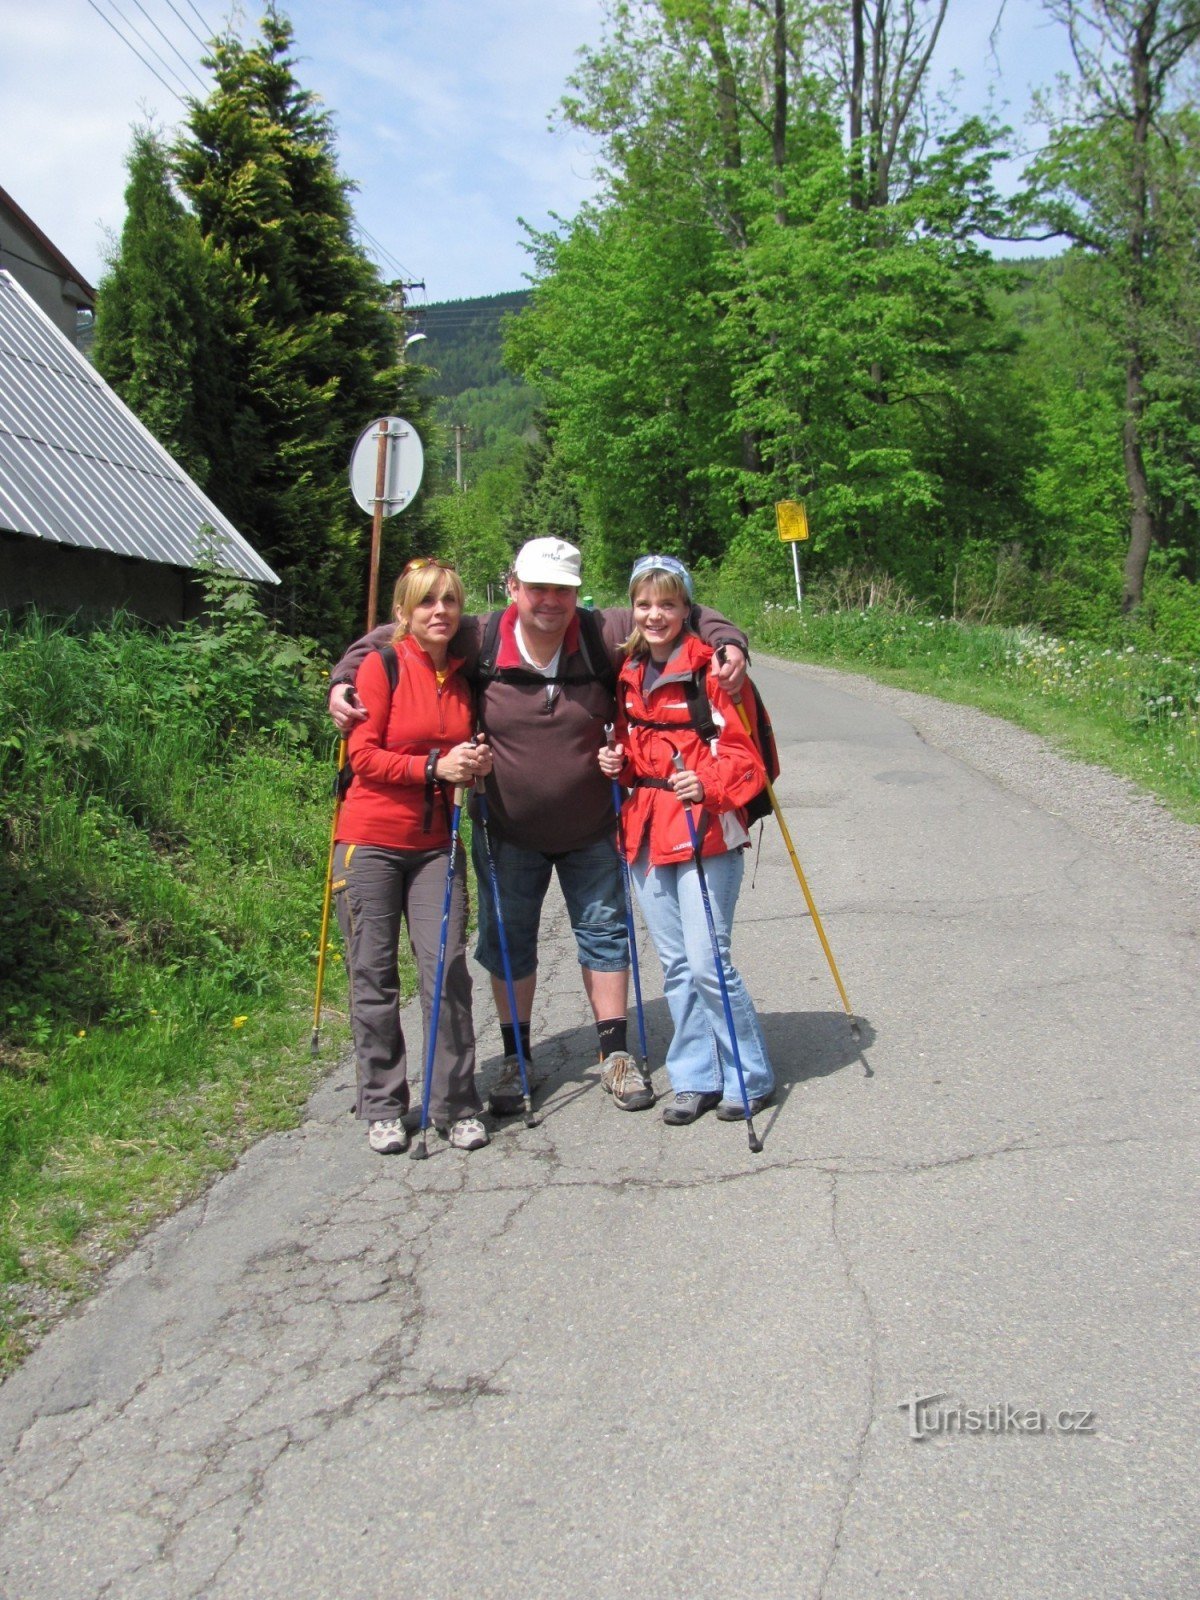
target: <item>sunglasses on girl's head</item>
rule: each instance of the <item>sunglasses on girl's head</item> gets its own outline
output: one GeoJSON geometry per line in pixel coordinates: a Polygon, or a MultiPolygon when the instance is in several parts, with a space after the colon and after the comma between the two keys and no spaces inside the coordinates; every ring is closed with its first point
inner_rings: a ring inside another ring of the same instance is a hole
{"type": "Polygon", "coordinates": [[[407,562],[402,571],[402,576],[430,567],[435,567],[450,572],[457,572],[453,563],[436,557],[423,556],[414,558],[407,562]]]}

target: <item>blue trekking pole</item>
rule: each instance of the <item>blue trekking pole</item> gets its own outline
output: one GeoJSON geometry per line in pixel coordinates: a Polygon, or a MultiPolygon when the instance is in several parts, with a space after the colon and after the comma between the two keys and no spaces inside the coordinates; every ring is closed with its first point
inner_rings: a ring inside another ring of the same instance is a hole
{"type": "Polygon", "coordinates": [[[474,787],[477,799],[494,909],[511,1022],[514,1028],[516,1052],[524,1106],[524,1123],[531,1129],[537,1125],[533,1112],[524,1050],[502,912],[497,870],[492,849],[488,824],[488,809],[484,778],[476,778],[474,787]]]}
{"type": "MultiPolygon", "coordinates": [[[[734,1026],[730,1001],[709,893],[700,853],[700,844],[690,805],[681,801],[684,807],[713,953],[726,1023],[748,1131],[749,1149],[754,1153],[761,1153],[763,1146],[754,1129],[739,1048],[734,1026]]],[[[680,752],[674,751],[673,762],[677,773],[687,770],[680,752]]]]}
{"type": "Polygon", "coordinates": [[[436,1042],[443,988],[452,895],[460,833],[460,823],[464,788],[458,785],[454,791],[454,800],[450,828],[450,845],[434,989],[426,1048],[420,1127],[421,1140],[411,1150],[411,1159],[426,1159],[429,1153],[427,1146],[428,1117],[436,1042]]]}
{"type": "MultiPolygon", "coordinates": [[[[630,870],[624,851],[621,790],[618,780],[614,778],[612,782],[613,799],[617,822],[617,843],[623,878],[626,915],[626,925],[635,998],[635,1005],[643,1070],[648,1071],[648,1054],[633,913],[633,902],[630,870]]],[[[615,743],[615,729],[611,722],[605,725],[606,740],[610,749],[615,743]]]]}

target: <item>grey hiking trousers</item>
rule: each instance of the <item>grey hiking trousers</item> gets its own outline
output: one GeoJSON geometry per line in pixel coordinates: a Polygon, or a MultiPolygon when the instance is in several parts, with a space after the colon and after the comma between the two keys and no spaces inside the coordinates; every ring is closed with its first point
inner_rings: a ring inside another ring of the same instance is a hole
{"type": "MultiPolygon", "coordinates": [[[[357,1114],[366,1121],[397,1119],[410,1104],[406,1048],[399,1017],[401,998],[397,963],[401,922],[405,922],[419,974],[426,1042],[432,1008],[448,862],[447,851],[411,852],[376,846],[339,843],[335,849],[333,883],[337,913],[345,944],[358,1081],[357,1114]]],[[[472,985],[466,958],[466,851],[459,849],[451,899],[444,978],[435,1051],[429,1117],[440,1127],[480,1112],[481,1104],[475,1085],[475,1044],[471,1008],[472,985]]],[[[425,1061],[424,1051],[412,1074],[412,1101],[420,1105],[425,1061]]]]}

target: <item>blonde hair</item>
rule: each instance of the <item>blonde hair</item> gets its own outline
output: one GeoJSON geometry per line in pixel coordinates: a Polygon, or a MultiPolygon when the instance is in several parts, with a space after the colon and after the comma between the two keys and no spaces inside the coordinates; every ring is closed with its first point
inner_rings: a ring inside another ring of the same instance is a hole
{"type": "Polygon", "coordinates": [[[397,622],[392,642],[398,643],[409,633],[412,617],[418,605],[439,590],[444,579],[449,593],[457,602],[461,610],[465,603],[465,593],[461,579],[453,567],[432,559],[422,560],[419,565],[411,563],[403,570],[395,585],[392,610],[397,622]]]}
{"type": "MultiPolygon", "coordinates": [[[[683,602],[684,620],[682,632],[691,632],[689,619],[693,602],[683,578],[670,571],[660,569],[642,574],[629,583],[629,599],[631,606],[640,592],[649,587],[651,599],[675,598],[683,602]]],[[[632,657],[649,653],[649,644],[641,630],[635,623],[632,632],[621,647],[632,657]]]]}

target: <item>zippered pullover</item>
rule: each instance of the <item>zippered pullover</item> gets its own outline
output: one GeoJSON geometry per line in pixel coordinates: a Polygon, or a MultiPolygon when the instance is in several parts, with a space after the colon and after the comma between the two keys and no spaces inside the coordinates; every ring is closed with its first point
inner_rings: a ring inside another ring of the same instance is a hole
{"type": "Polygon", "coordinates": [[[339,813],[336,841],[406,850],[433,850],[449,843],[447,785],[435,785],[432,808],[428,803],[425,769],[429,754],[435,747],[444,753],[471,737],[475,725],[471,691],[461,674],[461,660],[448,658],[446,679],[440,688],[431,658],[410,634],[396,645],[399,675],[396,691],[391,692],[384,663],[377,650],[367,655],[359,668],[355,688],[368,716],[349,734],[348,755],[354,775],[339,813]]]}
{"type": "Polygon", "coordinates": [[[747,841],[744,806],[766,786],[766,770],[756,747],[742,727],[736,709],[711,670],[713,650],[692,633],[684,633],[677,652],[647,694],[642,690],[647,657],[629,658],[621,671],[618,688],[622,708],[617,733],[626,750],[621,782],[634,785],[622,809],[622,830],[625,853],[631,862],[648,843],[650,866],[677,864],[693,855],[684,807],[669,789],[637,785],[636,778],[669,779],[675,771],[672,758],[677,750],[688,769],[698,774],[706,792],[701,808],[692,808],[704,857],[739,848],[747,841]],[[683,687],[701,667],[708,667],[706,686],[718,732],[714,750],[693,728],[683,687]],[[627,716],[670,724],[669,730],[637,726],[627,716]]]}

